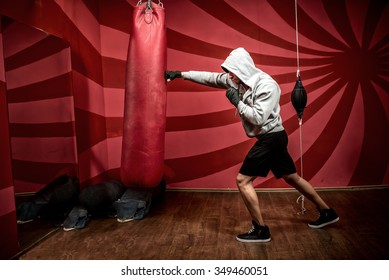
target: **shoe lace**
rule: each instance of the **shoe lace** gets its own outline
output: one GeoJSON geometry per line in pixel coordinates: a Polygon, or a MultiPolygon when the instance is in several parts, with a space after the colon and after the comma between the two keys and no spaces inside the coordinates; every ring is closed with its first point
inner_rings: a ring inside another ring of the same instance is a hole
{"type": "Polygon", "coordinates": [[[247,233],[250,234],[254,232],[255,228],[253,225],[251,228],[247,233]]]}

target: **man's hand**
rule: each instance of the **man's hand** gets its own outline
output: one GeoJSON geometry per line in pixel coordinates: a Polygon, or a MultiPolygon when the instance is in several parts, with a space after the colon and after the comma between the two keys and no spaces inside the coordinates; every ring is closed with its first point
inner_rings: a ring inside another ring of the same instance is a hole
{"type": "Polygon", "coordinates": [[[166,78],[167,82],[169,82],[175,79],[176,78],[181,78],[182,76],[182,75],[181,71],[166,71],[165,74],[165,80],[166,78]]]}
{"type": "Polygon", "coordinates": [[[232,104],[236,107],[237,107],[240,100],[239,95],[239,94],[238,90],[232,87],[230,87],[226,92],[226,96],[232,104]]]}

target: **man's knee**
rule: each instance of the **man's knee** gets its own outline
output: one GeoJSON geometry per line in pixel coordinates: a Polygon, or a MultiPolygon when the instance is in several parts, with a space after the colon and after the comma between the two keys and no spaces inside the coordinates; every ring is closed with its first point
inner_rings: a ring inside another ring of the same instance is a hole
{"type": "Polygon", "coordinates": [[[253,180],[253,177],[244,175],[240,173],[239,172],[236,178],[236,183],[239,189],[242,189],[243,188],[249,183],[253,180]]]}
{"type": "Polygon", "coordinates": [[[284,175],[282,178],[286,181],[285,182],[289,184],[290,185],[294,186],[299,183],[297,182],[301,179],[300,178],[297,173],[293,173],[293,174],[284,175]]]}
{"type": "Polygon", "coordinates": [[[242,186],[242,185],[244,181],[244,177],[243,175],[239,173],[236,178],[236,184],[238,187],[242,186]]]}

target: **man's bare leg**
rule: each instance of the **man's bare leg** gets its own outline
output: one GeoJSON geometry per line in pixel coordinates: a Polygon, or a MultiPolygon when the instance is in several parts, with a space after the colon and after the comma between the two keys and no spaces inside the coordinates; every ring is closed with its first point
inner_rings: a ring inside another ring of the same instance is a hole
{"type": "Polygon", "coordinates": [[[255,190],[253,184],[253,180],[257,177],[247,176],[239,173],[237,177],[237,184],[244,202],[252,218],[253,225],[250,231],[246,233],[241,234],[237,235],[236,239],[241,242],[269,242],[271,239],[270,232],[269,228],[265,225],[260,209],[258,196],[255,190]]]}
{"type": "Polygon", "coordinates": [[[265,225],[260,209],[258,196],[254,188],[253,183],[253,182],[256,177],[248,176],[239,173],[237,177],[237,185],[238,187],[243,200],[251,216],[253,221],[254,221],[259,225],[263,226],[265,225]]]}
{"type": "Polygon", "coordinates": [[[301,177],[296,173],[292,174],[283,176],[283,178],[286,182],[297,190],[313,203],[314,203],[318,210],[329,209],[329,207],[323,200],[316,191],[310,183],[301,177]]]}
{"type": "Polygon", "coordinates": [[[318,229],[336,222],[339,221],[339,217],[334,209],[330,208],[323,200],[309,182],[302,178],[296,173],[292,174],[283,176],[284,180],[299,191],[313,203],[315,204],[320,213],[319,217],[316,221],[308,222],[309,227],[318,229]]]}

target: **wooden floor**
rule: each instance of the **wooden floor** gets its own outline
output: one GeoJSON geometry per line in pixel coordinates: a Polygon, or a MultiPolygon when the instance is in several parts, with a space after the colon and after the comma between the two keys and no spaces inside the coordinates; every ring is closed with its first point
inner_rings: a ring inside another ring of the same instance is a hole
{"type": "Polygon", "coordinates": [[[168,191],[160,204],[156,205],[145,219],[120,224],[113,218],[92,219],[85,229],[65,232],[60,228],[38,244],[17,258],[25,260],[43,259],[112,260],[132,259],[165,260],[175,259],[180,260],[204,259],[215,260],[226,259],[235,260],[254,259],[277,260],[362,260],[389,259],[389,187],[371,190],[350,190],[320,191],[321,195],[328,204],[336,209],[340,217],[340,221],[323,229],[312,229],[307,226],[308,222],[317,218],[317,213],[312,204],[306,201],[307,212],[303,215],[298,215],[300,207],[296,202],[299,194],[293,191],[277,192],[259,192],[264,217],[271,231],[272,241],[264,244],[243,244],[235,240],[235,235],[247,231],[251,226],[250,219],[238,192],[186,192],[168,191]]]}

